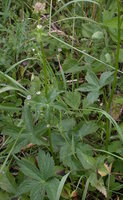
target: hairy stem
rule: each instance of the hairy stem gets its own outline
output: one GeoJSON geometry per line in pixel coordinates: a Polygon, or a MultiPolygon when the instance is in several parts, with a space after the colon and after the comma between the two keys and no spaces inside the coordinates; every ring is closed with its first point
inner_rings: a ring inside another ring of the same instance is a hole
{"type": "Polygon", "coordinates": [[[48,88],[47,83],[47,71],[46,60],[44,51],[42,39],[41,40],[41,46],[42,56],[44,69],[45,83],[45,95],[47,98],[47,93],[48,89],[46,88],[48,88]]]}

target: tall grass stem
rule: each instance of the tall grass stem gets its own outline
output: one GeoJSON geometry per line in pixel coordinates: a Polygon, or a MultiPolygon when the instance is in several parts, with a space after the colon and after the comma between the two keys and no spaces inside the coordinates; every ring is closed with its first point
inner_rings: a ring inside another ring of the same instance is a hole
{"type": "MultiPolygon", "coordinates": [[[[111,93],[109,100],[109,102],[107,108],[107,112],[109,113],[110,111],[113,98],[116,87],[116,83],[118,70],[119,61],[120,45],[120,39],[121,41],[120,34],[120,27],[121,23],[120,16],[120,0],[117,0],[118,16],[118,29],[117,42],[117,46],[116,61],[116,65],[115,70],[113,83],[111,93]]],[[[110,137],[111,133],[110,128],[110,123],[108,119],[106,121],[106,150],[108,150],[108,146],[110,141],[110,137]]]]}

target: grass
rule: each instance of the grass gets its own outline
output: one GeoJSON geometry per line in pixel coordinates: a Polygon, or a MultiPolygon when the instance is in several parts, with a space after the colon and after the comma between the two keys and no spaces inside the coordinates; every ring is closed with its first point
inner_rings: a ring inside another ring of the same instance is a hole
{"type": "Polygon", "coordinates": [[[122,178],[123,172],[122,165],[123,159],[122,155],[123,139],[123,129],[122,114],[123,108],[122,85],[123,81],[122,74],[122,29],[122,3],[118,0],[100,1],[102,0],[74,0],[70,1],[66,0],[57,1],[53,0],[47,1],[17,1],[9,0],[0,2],[1,13],[0,26],[1,31],[0,46],[0,127],[1,134],[0,139],[0,200],[12,200],[13,198],[25,200],[58,200],[71,199],[76,200],[80,199],[84,200],[107,199],[122,199],[122,178]]]}

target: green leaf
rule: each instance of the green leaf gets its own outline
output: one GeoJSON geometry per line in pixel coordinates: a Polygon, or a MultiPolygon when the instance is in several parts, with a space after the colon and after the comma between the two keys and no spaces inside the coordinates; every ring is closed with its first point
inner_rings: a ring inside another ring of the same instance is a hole
{"type": "Polygon", "coordinates": [[[95,86],[96,88],[100,88],[99,81],[96,75],[94,75],[96,74],[91,71],[88,71],[86,77],[85,78],[88,82],[89,84],[95,86]]]}
{"type": "Polygon", "coordinates": [[[51,104],[50,105],[50,106],[57,110],[62,111],[66,111],[67,109],[67,107],[65,103],[61,102],[55,102],[51,104]]]}
{"type": "Polygon", "coordinates": [[[46,186],[46,190],[48,197],[49,200],[55,200],[57,191],[59,184],[59,180],[55,178],[52,179],[48,181],[46,186]]]}
{"type": "Polygon", "coordinates": [[[78,61],[75,59],[71,58],[67,58],[64,62],[62,68],[63,66],[63,69],[64,73],[68,74],[69,73],[76,73],[81,71],[82,69],[83,68],[78,65],[78,61]]]}
{"type": "Polygon", "coordinates": [[[92,147],[89,145],[81,142],[77,144],[77,149],[79,149],[82,153],[92,156],[93,155],[92,151],[92,147]]]}
{"type": "Polygon", "coordinates": [[[94,158],[93,157],[83,153],[83,152],[80,151],[80,149],[77,149],[77,156],[84,168],[88,170],[91,169],[95,169],[95,165],[96,163],[94,158]]]}
{"type": "Polygon", "coordinates": [[[11,200],[11,198],[9,194],[5,192],[1,191],[0,192],[0,200],[11,200]]]}
{"type": "Polygon", "coordinates": [[[95,32],[92,36],[92,39],[100,40],[104,38],[104,36],[103,32],[99,31],[95,32]]]}
{"type": "Polygon", "coordinates": [[[30,192],[30,196],[31,200],[43,200],[45,195],[45,186],[43,184],[42,185],[40,181],[29,179],[24,180],[20,185],[19,184],[17,195],[19,196],[23,194],[28,193],[30,192]]]}
{"type": "Polygon", "coordinates": [[[59,124],[59,125],[64,131],[68,131],[73,129],[76,123],[75,119],[73,118],[65,118],[67,119],[63,119],[59,124]]]}
{"type": "Polygon", "coordinates": [[[61,147],[60,152],[60,159],[63,163],[64,165],[70,167],[71,170],[76,170],[80,169],[80,165],[79,161],[75,158],[74,153],[76,153],[72,151],[72,144],[65,144],[61,147]]]}
{"type": "Polygon", "coordinates": [[[119,141],[114,141],[112,142],[111,142],[108,148],[108,151],[112,153],[120,153],[118,152],[121,148],[122,150],[122,143],[119,141]]]}
{"type": "Polygon", "coordinates": [[[18,165],[19,165],[21,171],[27,176],[32,179],[28,179],[21,183],[18,190],[18,194],[22,194],[25,193],[30,192],[30,194],[31,200],[43,200],[46,192],[50,200],[54,200],[56,196],[56,192],[59,184],[59,180],[55,178],[55,168],[53,159],[48,152],[47,155],[45,152],[41,151],[39,151],[38,156],[38,162],[39,170],[33,163],[32,165],[31,161],[26,160],[22,161],[18,161],[18,165]]]}
{"type": "Polygon", "coordinates": [[[78,133],[80,137],[84,137],[85,136],[93,133],[97,131],[98,127],[96,123],[92,121],[90,121],[88,122],[83,125],[82,126],[79,131],[78,133]]]}
{"type": "Polygon", "coordinates": [[[97,88],[96,88],[92,85],[87,84],[89,83],[85,83],[83,84],[77,89],[75,90],[83,92],[88,92],[97,90],[97,88]]]}
{"type": "Polygon", "coordinates": [[[112,82],[110,81],[112,80],[111,77],[112,76],[114,72],[107,71],[107,72],[102,73],[100,79],[100,83],[101,87],[102,87],[112,82]]]}
{"type": "Polygon", "coordinates": [[[106,53],[105,56],[106,62],[110,64],[111,64],[111,55],[108,53],[106,53]]]}
{"type": "Polygon", "coordinates": [[[45,187],[40,184],[42,183],[34,181],[33,182],[30,194],[30,199],[33,200],[43,200],[45,195],[45,187]]]}
{"type": "MultiPolygon", "coordinates": [[[[118,17],[114,17],[111,19],[109,19],[103,22],[104,25],[112,29],[117,29],[118,27],[118,17]]],[[[120,27],[122,30],[123,28],[123,22],[120,27]]]]}
{"type": "Polygon", "coordinates": [[[65,100],[66,104],[68,104],[71,108],[76,109],[78,109],[80,105],[81,101],[81,94],[80,96],[79,92],[75,91],[76,92],[72,92],[68,91],[70,92],[66,92],[64,100],[65,100]]]}
{"type": "Polygon", "coordinates": [[[107,20],[111,20],[113,16],[113,13],[112,12],[108,10],[104,10],[103,15],[103,20],[104,24],[107,20]]]}
{"type": "MultiPolygon", "coordinates": [[[[121,184],[115,180],[115,176],[113,175],[111,175],[110,178],[110,189],[113,191],[117,191],[121,189],[122,189],[122,184],[121,184]]],[[[108,183],[107,182],[107,184],[108,184],[108,183]]]]}
{"type": "Polygon", "coordinates": [[[8,170],[7,168],[5,171],[0,173],[0,188],[6,191],[6,192],[15,194],[16,192],[16,186],[15,179],[14,178],[8,170]]]}
{"type": "Polygon", "coordinates": [[[87,102],[89,105],[94,103],[94,102],[98,100],[100,93],[101,92],[96,91],[98,92],[94,91],[96,92],[93,91],[91,92],[87,95],[87,102]]]}
{"type": "Polygon", "coordinates": [[[23,159],[25,160],[18,161],[18,165],[19,165],[21,171],[27,176],[33,179],[35,179],[41,181],[41,177],[42,178],[40,173],[38,169],[34,164],[31,163],[33,162],[23,159]]]}
{"type": "Polygon", "coordinates": [[[60,200],[61,193],[63,189],[65,183],[70,173],[69,171],[67,174],[63,176],[58,187],[58,188],[55,200],[60,200]]]}
{"type": "Polygon", "coordinates": [[[47,180],[55,175],[54,162],[53,158],[51,157],[49,153],[46,154],[45,152],[40,150],[38,154],[38,162],[40,171],[40,175],[42,179],[46,181],[47,180]]]}

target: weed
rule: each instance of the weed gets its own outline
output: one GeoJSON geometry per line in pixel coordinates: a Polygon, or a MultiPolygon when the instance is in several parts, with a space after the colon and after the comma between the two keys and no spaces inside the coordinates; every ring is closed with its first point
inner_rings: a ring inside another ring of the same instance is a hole
{"type": "Polygon", "coordinates": [[[68,0],[32,1],[28,0],[24,1],[19,1],[8,0],[0,2],[0,31],[1,35],[0,42],[0,127],[1,134],[0,139],[0,200],[11,200],[15,198],[25,200],[58,200],[71,199],[75,200],[96,199],[122,199],[122,191],[123,159],[122,155],[123,135],[122,110],[123,112],[122,77],[122,47],[121,43],[123,39],[122,8],[122,2],[113,0],[104,1],[100,0],[68,0]]]}

